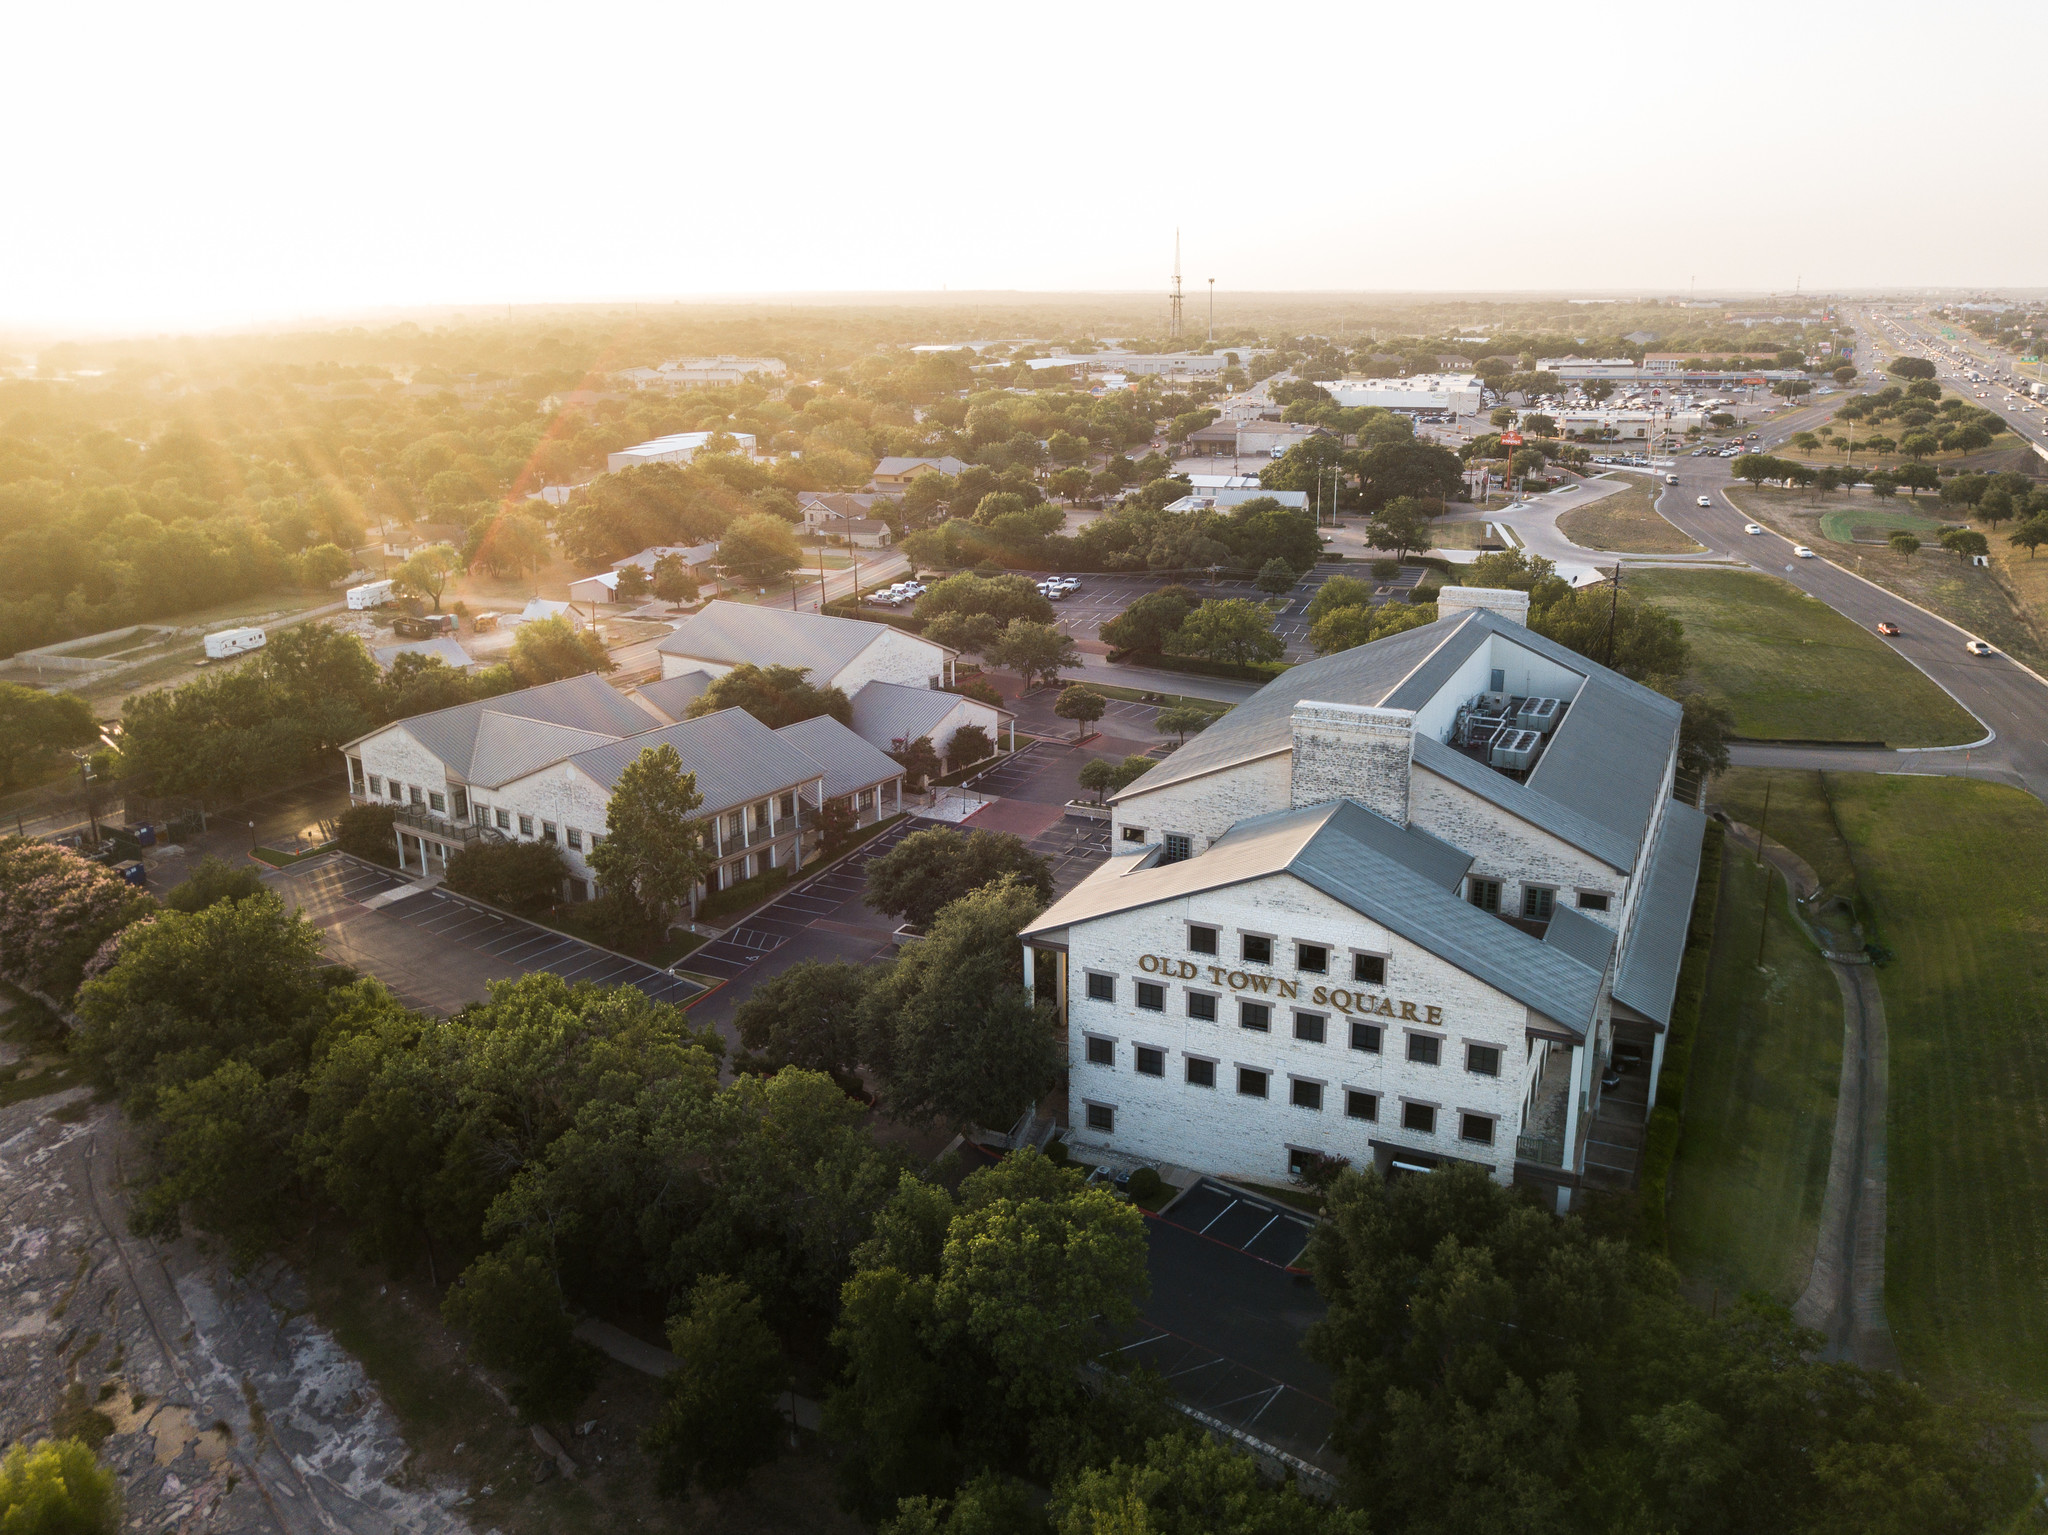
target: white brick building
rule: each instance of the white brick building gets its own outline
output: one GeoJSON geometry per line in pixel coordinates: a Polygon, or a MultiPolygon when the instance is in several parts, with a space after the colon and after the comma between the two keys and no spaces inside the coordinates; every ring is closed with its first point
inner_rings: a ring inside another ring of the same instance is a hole
{"type": "Polygon", "coordinates": [[[1027,974],[1050,968],[1069,1043],[1069,1135],[1075,1146],[1250,1178],[1282,1179],[1310,1154],[1402,1168],[1476,1161],[1498,1178],[1554,1186],[1561,1206],[1583,1181],[1625,1182],[1634,1166],[1593,1130],[1617,1040],[1643,1060],[1625,1089],[1645,1114],[1653,1098],[1697,874],[1704,817],[1672,798],[1679,706],[1525,629],[1526,594],[1447,588],[1437,623],[1293,668],[1132,785],[1113,801],[1114,857],[1025,931],[1027,974]]]}
{"type": "Polygon", "coordinates": [[[901,768],[836,720],[816,719],[775,731],[736,708],[688,720],[686,691],[653,684],[641,701],[623,695],[593,674],[395,721],[344,746],[353,801],[393,806],[400,865],[415,874],[446,873],[448,858],[470,844],[488,841],[543,841],[558,847],[569,869],[569,897],[588,900],[596,891],[588,856],[604,836],[610,795],[627,765],[646,747],[674,746],[703,801],[697,820],[718,860],[699,896],[780,867],[799,867],[820,841],[824,805],[842,799],[861,825],[900,810],[901,768]]]}

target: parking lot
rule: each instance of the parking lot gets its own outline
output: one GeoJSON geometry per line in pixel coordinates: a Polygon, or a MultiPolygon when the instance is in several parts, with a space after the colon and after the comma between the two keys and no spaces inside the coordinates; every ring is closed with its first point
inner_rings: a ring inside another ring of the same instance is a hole
{"type": "Polygon", "coordinates": [[[1172,1203],[1160,1217],[1209,1241],[1232,1247],[1253,1257],[1281,1268],[1296,1268],[1316,1223],[1309,1216],[1277,1202],[1264,1199],[1212,1179],[1204,1179],[1172,1203]]]}
{"type": "Polygon", "coordinates": [[[264,876],[288,903],[296,903],[322,931],[329,956],[379,978],[408,1004],[443,1015],[486,997],[488,982],[543,971],[604,986],[635,985],[657,1001],[684,1005],[704,991],[700,985],[547,928],[495,911],[439,887],[402,893],[414,883],[397,873],[342,854],[332,854],[264,876]]]}

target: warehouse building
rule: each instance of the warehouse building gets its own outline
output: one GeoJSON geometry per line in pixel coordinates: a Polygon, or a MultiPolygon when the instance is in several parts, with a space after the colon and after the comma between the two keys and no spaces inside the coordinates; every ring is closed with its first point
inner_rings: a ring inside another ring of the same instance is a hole
{"type": "Polygon", "coordinates": [[[1327,391],[1338,405],[1346,408],[1373,407],[1414,415],[1472,415],[1485,408],[1485,385],[1475,374],[1419,375],[1400,378],[1373,378],[1320,381],[1318,386],[1327,391]]]}
{"type": "Polygon", "coordinates": [[[1069,1047],[1068,1136],[1078,1151],[1275,1181],[1320,1156],[1397,1171],[1464,1161],[1552,1191],[1560,1209],[1587,1183],[1627,1184],[1655,1090],[1698,869],[1705,817],[1674,797],[1679,705],[1526,629],[1527,594],[1447,587],[1436,623],[1294,667],[1147,773],[1113,800],[1113,857],[1023,931],[1028,977],[1049,971],[1069,1047]]]}
{"type": "Polygon", "coordinates": [[[756,437],[750,433],[718,433],[699,431],[673,434],[635,445],[607,455],[607,472],[618,472],[624,469],[652,463],[689,464],[700,451],[706,451],[714,437],[723,436],[732,440],[738,455],[750,460],[756,456],[756,437]]]}

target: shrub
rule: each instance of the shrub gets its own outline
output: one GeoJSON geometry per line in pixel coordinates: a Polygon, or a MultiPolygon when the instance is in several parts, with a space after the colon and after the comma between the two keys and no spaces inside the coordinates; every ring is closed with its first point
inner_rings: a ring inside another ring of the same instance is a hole
{"type": "Polygon", "coordinates": [[[1382,559],[1372,562],[1371,571],[1376,580],[1389,581],[1398,577],[1400,570],[1400,562],[1394,559],[1382,559]]]}
{"type": "Polygon", "coordinates": [[[1163,1181],[1156,1169],[1149,1167],[1140,1167],[1131,1174],[1127,1184],[1127,1191],[1132,1199],[1140,1202],[1152,1200],[1160,1194],[1164,1187],[1163,1181]]]}
{"type": "Polygon", "coordinates": [[[156,901],[107,869],[66,848],[17,837],[0,838],[0,974],[22,986],[60,1000],[71,995],[100,950],[127,927],[156,909],[156,901]]]}
{"type": "Polygon", "coordinates": [[[260,893],[264,888],[259,871],[247,865],[236,868],[214,855],[206,855],[185,880],[171,889],[162,900],[166,908],[183,912],[194,912],[223,900],[239,900],[260,893]]]}
{"type": "MultiPolygon", "coordinates": [[[[75,1439],[44,1440],[31,1447],[24,1442],[14,1444],[0,1463],[0,1527],[10,1532],[59,1532],[63,1535],[115,1535],[122,1527],[121,1500],[114,1475],[97,1464],[92,1447],[75,1439]]],[[[104,1414],[93,1413],[112,1429],[104,1414]]]]}
{"type": "Polygon", "coordinates": [[[395,807],[384,805],[355,805],[342,812],[337,821],[336,841],[341,850],[359,858],[394,866],[397,861],[394,833],[395,807]]]}
{"type": "Polygon", "coordinates": [[[464,848],[448,861],[445,882],[448,888],[511,911],[528,913],[544,909],[558,900],[570,870],[559,848],[547,842],[478,842],[464,848]]]}
{"type": "Polygon", "coordinates": [[[1055,1138],[1044,1149],[1044,1155],[1055,1164],[1063,1166],[1069,1162],[1071,1155],[1070,1149],[1064,1141],[1055,1138]]]}

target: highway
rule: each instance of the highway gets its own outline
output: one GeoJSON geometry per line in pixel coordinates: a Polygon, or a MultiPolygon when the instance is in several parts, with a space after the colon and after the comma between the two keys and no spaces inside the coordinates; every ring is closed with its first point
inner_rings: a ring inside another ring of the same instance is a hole
{"type": "MultiPolygon", "coordinates": [[[[1896,622],[1903,632],[1884,641],[1951,694],[1985,725],[1993,738],[1984,744],[1946,750],[1881,752],[1817,748],[1736,748],[1738,762],[1767,766],[1832,767],[1932,773],[1959,773],[2005,779],[2048,801],[2048,684],[2003,655],[1971,656],[1962,647],[1973,635],[1824,559],[1797,560],[1792,542],[1774,533],[1745,534],[1746,519],[1725,496],[1730,479],[1727,459],[1680,457],[1677,462],[1678,485],[1666,487],[1657,510],[1704,546],[1774,573],[1871,631],[1879,621],[1896,622]],[[1696,504],[1704,494],[1712,505],[1696,504]]],[[[1773,419],[1765,443],[1805,428],[1840,401],[1832,396],[1825,404],[1773,419]]],[[[1880,344],[1866,320],[1857,361],[1872,369],[1893,355],[1896,347],[1880,344]]],[[[1952,365],[1937,357],[1945,381],[1974,399],[1974,387],[1956,378],[1952,365]]]]}

